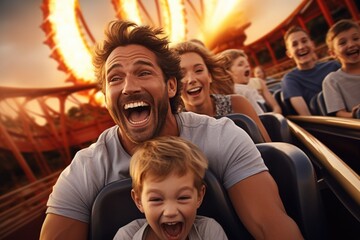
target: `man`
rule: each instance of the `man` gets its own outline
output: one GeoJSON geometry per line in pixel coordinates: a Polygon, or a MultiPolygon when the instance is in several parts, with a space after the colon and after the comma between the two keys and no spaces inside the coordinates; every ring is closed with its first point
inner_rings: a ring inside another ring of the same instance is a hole
{"type": "Polygon", "coordinates": [[[140,143],[158,136],[179,136],[191,141],[204,152],[209,161],[209,167],[224,185],[242,222],[256,239],[302,239],[301,233],[293,220],[287,216],[278,193],[277,187],[262,160],[260,154],[248,135],[227,118],[217,119],[188,112],[178,113],[181,87],[180,59],[169,50],[167,38],[163,37],[161,30],[143,26],[137,26],[131,22],[112,21],[106,32],[106,39],[95,49],[93,61],[96,75],[105,95],[106,105],[116,125],[104,131],[93,145],[78,152],[69,166],[63,171],[54,187],[47,204],[47,215],[42,228],[40,239],[86,239],[88,234],[91,208],[95,197],[104,186],[118,179],[129,177],[129,162],[136,146],[140,143]]]}
{"type": "Polygon", "coordinates": [[[288,57],[293,59],[297,67],[285,75],[282,81],[282,90],[285,101],[289,101],[299,115],[311,115],[309,108],[311,99],[322,90],[322,82],[328,73],[335,71],[340,68],[340,64],[336,61],[330,61],[321,63],[317,61],[314,42],[310,38],[309,34],[302,28],[295,26],[289,29],[285,34],[284,37],[286,48],[286,53],[288,57]]]}

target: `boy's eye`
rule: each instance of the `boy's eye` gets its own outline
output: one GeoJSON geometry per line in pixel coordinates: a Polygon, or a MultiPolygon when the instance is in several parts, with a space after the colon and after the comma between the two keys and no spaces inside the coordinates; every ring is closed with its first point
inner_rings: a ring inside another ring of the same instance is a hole
{"type": "Polygon", "coordinates": [[[151,202],[158,202],[162,201],[162,199],[158,197],[153,197],[148,200],[151,202]]]}
{"type": "Polygon", "coordinates": [[[182,200],[187,200],[191,199],[191,196],[181,196],[177,199],[182,200]]]}
{"type": "Polygon", "coordinates": [[[337,43],[340,45],[343,45],[347,42],[345,40],[341,40],[337,43]]]}
{"type": "Polygon", "coordinates": [[[139,75],[140,76],[146,76],[151,74],[151,72],[149,71],[141,71],[139,75]]]}

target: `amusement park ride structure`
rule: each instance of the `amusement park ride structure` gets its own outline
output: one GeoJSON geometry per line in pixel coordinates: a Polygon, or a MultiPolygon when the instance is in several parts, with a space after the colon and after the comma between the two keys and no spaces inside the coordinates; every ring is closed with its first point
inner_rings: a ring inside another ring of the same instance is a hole
{"type": "MultiPolygon", "coordinates": [[[[68,77],[65,81],[72,82],[74,86],[55,88],[41,88],[37,89],[0,87],[0,161],[8,163],[9,167],[0,174],[8,177],[9,184],[0,190],[0,239],[13,234],[16,223],[18,227],[25,226],[34,219],[44,214],[45,203],[51,188],[61,169],[68,165],[76,151],[92,143],[102,131],[114,124],[103,104],[101,96],[92,74],[90,50],[95,40],[82,14],[78,0],[66,1],[44,0],[42,6],[44,20],[41,26],[46,36],[45,42],[51,49],[51,57],[58,62],[58,69],[67,73],[68,77]],[[21,174],[9,173],[5,174],[12,167],[21,174]],[[74,37],[70,43],[63,40],[74,37]],[[59,11],[66,12],[67,16],[62,16],[59,11]],[[64,33],[64,25],[69,32],[64,33]]],[[[338,19],[349,18],[360,21],[360,7],[357,0],[304,0],[288,17],[268,34],[249,45],[243,45],[246,38],[244,31],[250,24],[246,22],[232,26],[232,31],[222,31],[203,42],[214,52],[229,48],[242,48],[250,57],[251,64],[265,66],[267,73],[280,80],[282,75],[295,65],[291,60],[286,59],[282,37],[285,31],[290,25],[297,24],[308,30],[316,39],[318,57],[326,59],[326,48],[323,43],[324,37],[316,35],[314,31],[321,26],[324,32],[338,19]]],[[[125,6],[124,1],[111,0],[118,19],[127,19],[132,15],[134,21],[163,27],[170,37],[178,41],[187,40],[188,29],[186,24],[190,15],[202,24],[215,10],[214,1],[198,1],[198,6],[194,6],[193,1],[171,1],[155,1],[155,14],[150,13],[142,1],[135,1],[131,7],[133,12],[129,11],[130,6],[125,6]],[[174,14],[177,10],[181,14],[174,14]]],[[[202,35],[208,30],[203,29],[202,35]]]]}

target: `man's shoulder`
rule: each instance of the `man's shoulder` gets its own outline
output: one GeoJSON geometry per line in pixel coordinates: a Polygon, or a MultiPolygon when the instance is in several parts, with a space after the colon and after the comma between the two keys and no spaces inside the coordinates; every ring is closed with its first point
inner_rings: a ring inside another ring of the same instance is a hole
{"type": "Polygon", "coordinates": [[[192,127],[199,126],[203,126],[218,125],[221,120],[213,117],[207,116],[209,115],[200,114],[192,112],[180,112],[182,113],[178,113],[178,116],[182,125],[189,126],[194,126],[192,127]]]}
{"type": "Polygon", "coordinates": [[[179,122],[181,131],[181,135],[187,138],[193,138],[193,137],[197,138],[201,135],[204,136],[207,134],[219,134],[227,129],[228,129],[229,122],[233,122],[228,118],[223,117],[221,118],[216,118],[201,114],[190,112],[183,112],[179,114],[179,122]]]}
{"type": "Polygon", "coordinates": [[[323,69],[329,69],[330,71],[334,71],[340,68],[341,66],[341,65],[338,61],[334,60],[329,60],[331,61],[320,62],[316,65],[318,68],[323,69]]]}
{"type": "Polygon", "coordinates": [[[297,78],[296,77],[300,72],[298,68],[297,67],[292,69],[283,76],[283,80],[281,81],[286,81],[293,78],[297,78]]]}
{"type": "Polygon", "coordinates": [[[86,151],[97,148],[98,147],[104,145],[110,144],[109,142],[117,141],[116,140],[117,133],[118,129],[118,126],[116,125],[114,126],[104,130],[99,136],[95,142],[91,144],[88,148],[84,148],[78,151],[86,151]]]}

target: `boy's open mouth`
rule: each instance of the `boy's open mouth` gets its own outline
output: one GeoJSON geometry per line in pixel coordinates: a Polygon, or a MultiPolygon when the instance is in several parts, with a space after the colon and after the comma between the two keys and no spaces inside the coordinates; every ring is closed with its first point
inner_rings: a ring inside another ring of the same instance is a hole
{"type": "Polygon", "coordinates": [[[183,223],[181,222],[176,222],[172,223],[164,223],[162,224],[162,228],[165,233],[169,239],[174,238],[174,239],[178,238],[178,237],[182,231],[183,225],[183,223]]]}

